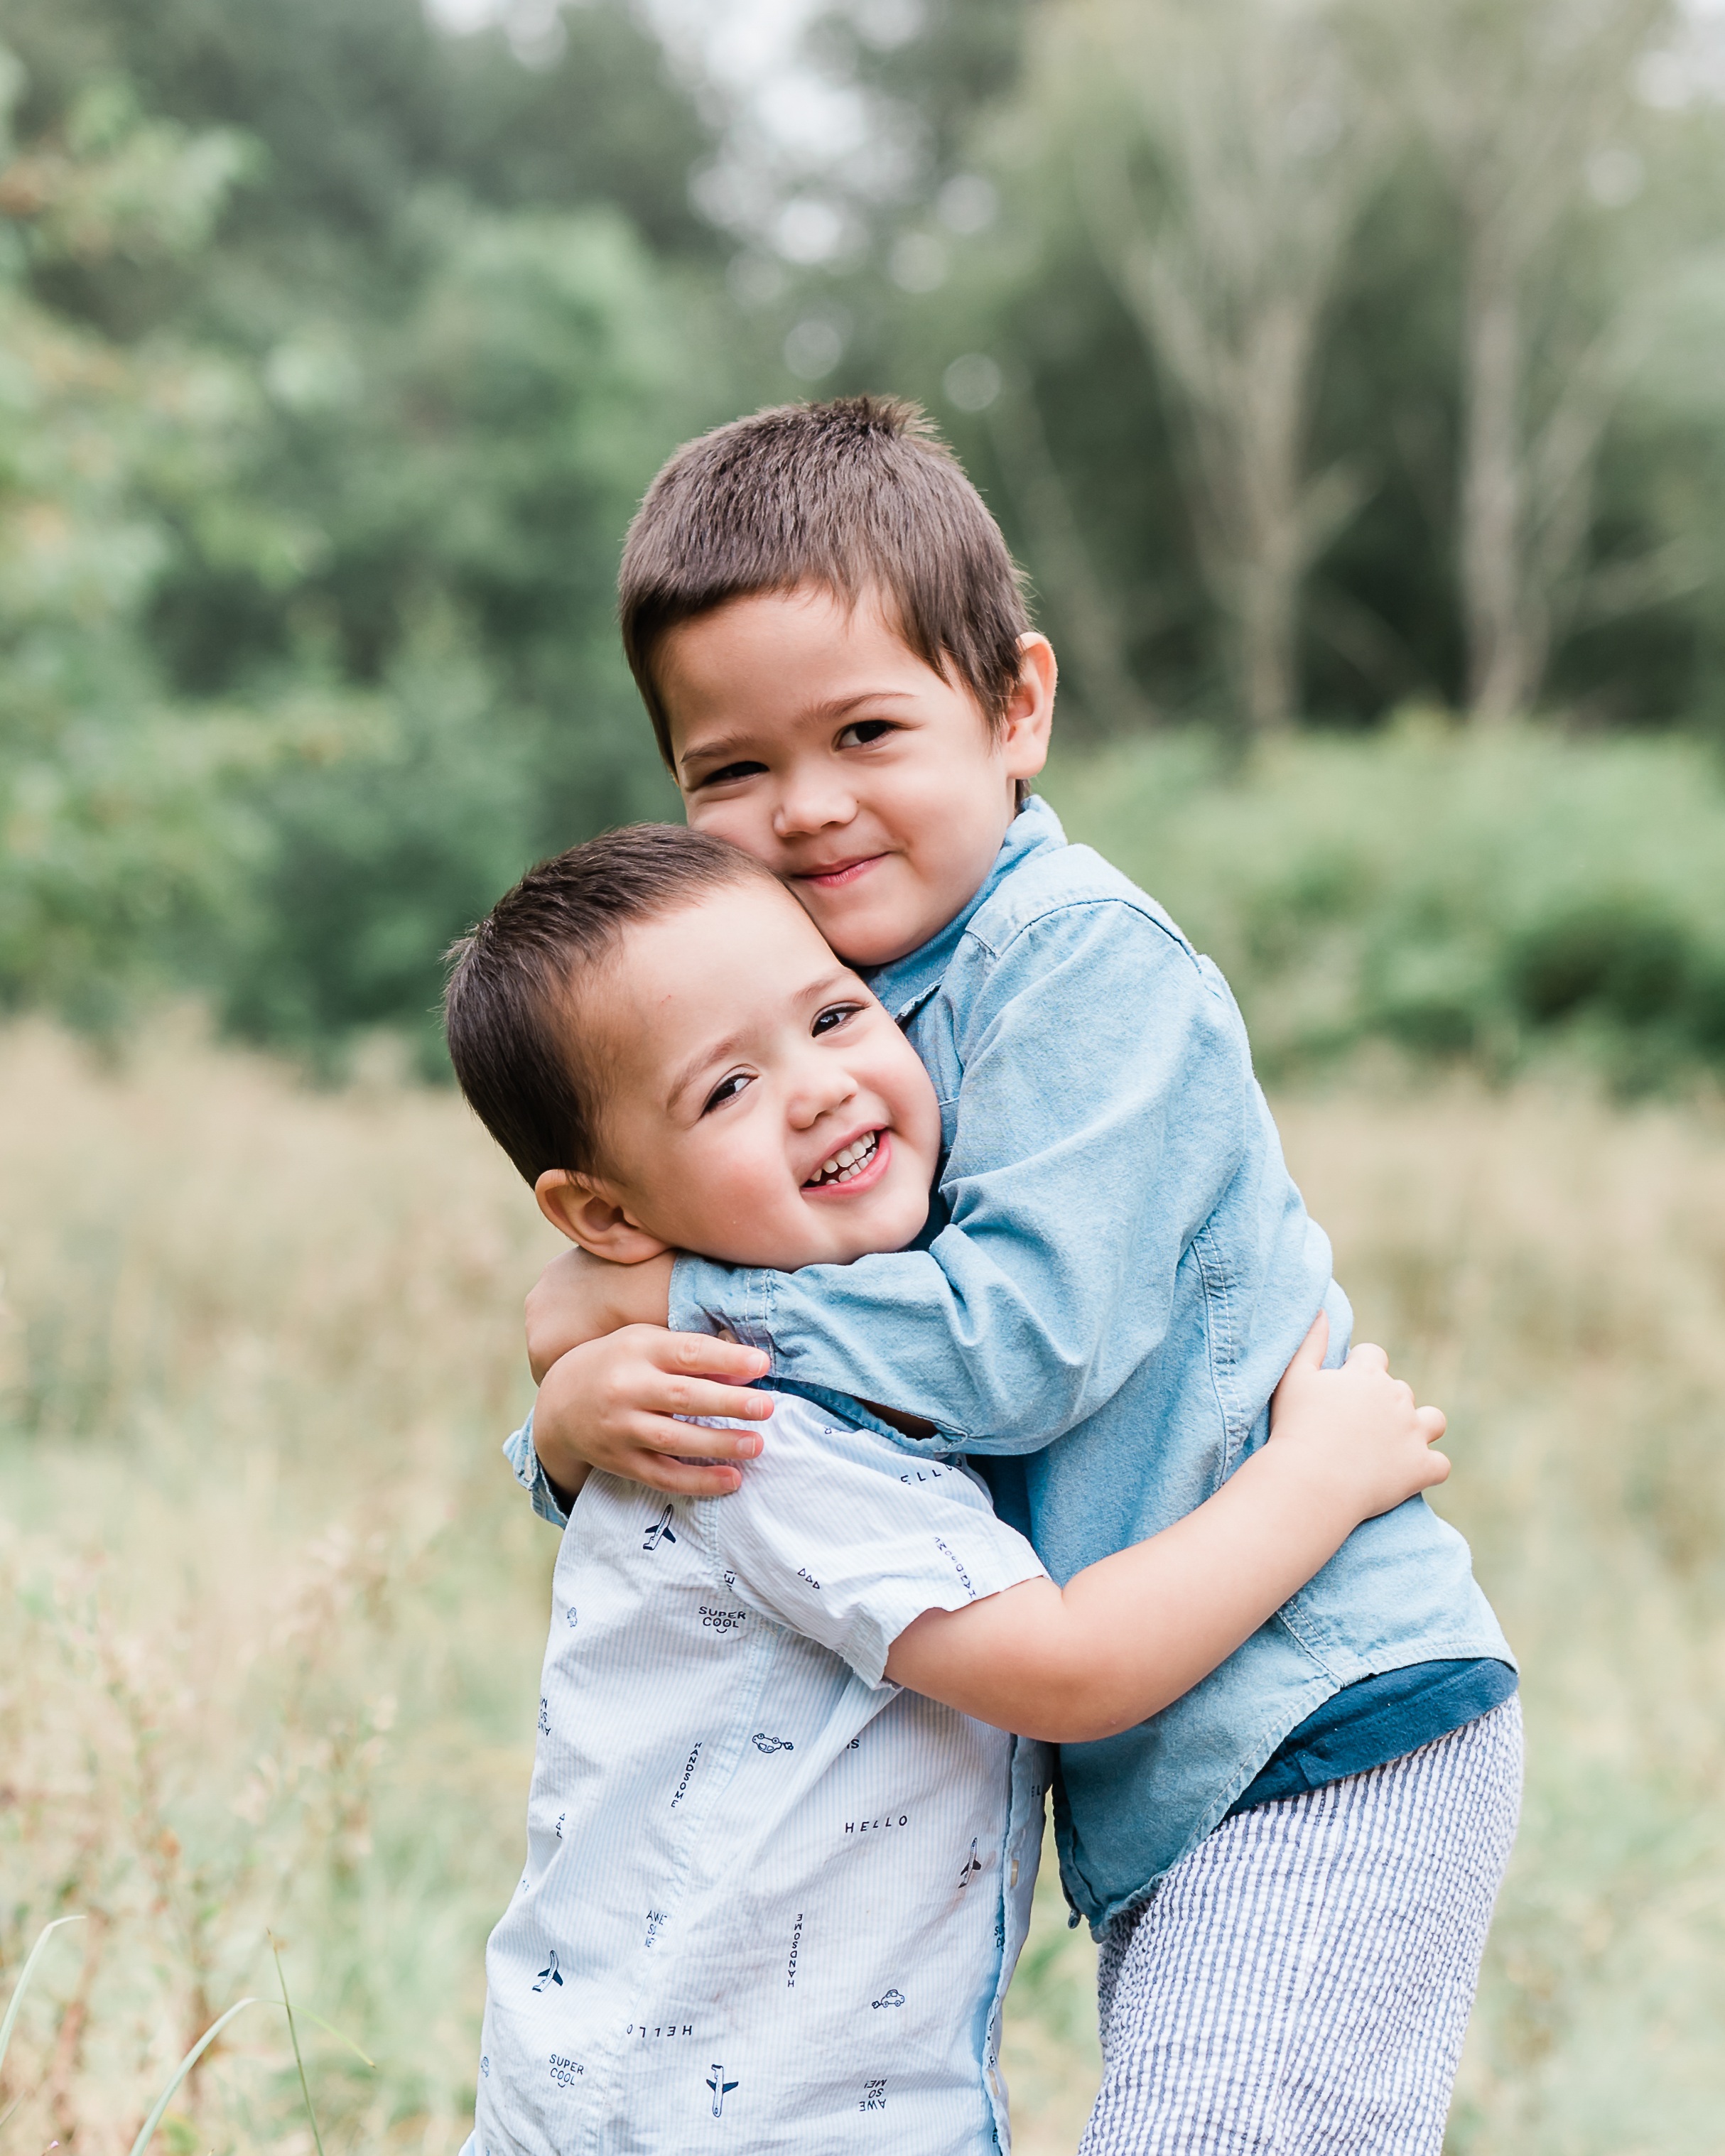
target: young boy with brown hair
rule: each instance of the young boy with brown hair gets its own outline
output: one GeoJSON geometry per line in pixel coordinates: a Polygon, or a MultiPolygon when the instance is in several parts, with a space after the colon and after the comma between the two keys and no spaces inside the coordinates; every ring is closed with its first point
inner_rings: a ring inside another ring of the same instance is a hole
{"type": "MultiPolygon", "coordinates": [[[[490,1940],[475,2156],[677,2155],[711,2140],[751,2152],[877,2149],[883,2128],[907,2156],[983,2156],[1010,2144],[998,2059],[1000,2005],[1020,1943],[1040,1844],[1045,1754],[1004,1732],[1082,1740],[1131,1726],[1211,1669],[1337,1548],[1358,1520],[1443,1478],[1448,1463],[1426,1448],[1444,1426],[1366,1348],[1325,1373],[1317,1337],[1280,1391],[1272,1439],[1197,1512],[1057,1587],[959,1461],[937,1451],[910,1460],[880,1426],[788,1393],[776,1399],[772,1443],[732,1496],[667,1500],[602,1474],[587,1480],[557,1559],[522,1883],[490,1940]]],[[[922,1226],[942,1138],[933,1086],[906,1040],[775,879],[747,855],[701,833],[649,825],[598,839],[531,872],[461,947],[447,998],[449,1049],[465,1092],[559,1228],[583,1248],[624,1262],[649,1262],[672,1244],[737,1264],[839,1265],[907,1245],[922,1226]],[[832,1170],[865,1127],[866,1158],[832,1170]]]]}
{"type": "MultiPolygon", "coordinates": [[[[740,1458],[757,1442],[716,1430],[696,1443],[678,1414],[758,1415],[739,1383],[770,1368],[774,1384],[880,1404],[922,1445],[983,1459],[999,1516],[1023,1529],[1057,1581],[1189,1514],[1263,1443],[1275,1384],[1320,1312],[1339,1352],[1352,1316],[1289,1175],[1227,986],[1155,903],[1060,827],[1028,787],[1045,761],[1056,671],[996,526],[953,460],[908,408],[866,398],[759,413],[685,446],[658,476],[629,534],[620,579],[624,644],[692,825],[742,846],[780,879],[904,1029],[936,1084],[942,1148],[932,1210],[914,1247],[796,1270],[665,1253],[631,1266],[559,1260],[529,1311],[536,1363],[551,1367],[517,1464],[544,1510],[592,1464],[672,1491],[721,1490],[740,1458]]],[[[1358,1529],[1335,1558],[1203,1684],[1127,1730],[1060,1747],[1055,1808],[1065,1888],[1101,1940],[1105,2078],[1086,2150],[1435,2152],[1520,1795],[1520,1725],[1512,1659],[1455,1532],[1416,1500],[1358,1529]]],[[[833,1180],[867,1168],[874,1134],[860,1125],[821,1166],[833,1180]]]]}

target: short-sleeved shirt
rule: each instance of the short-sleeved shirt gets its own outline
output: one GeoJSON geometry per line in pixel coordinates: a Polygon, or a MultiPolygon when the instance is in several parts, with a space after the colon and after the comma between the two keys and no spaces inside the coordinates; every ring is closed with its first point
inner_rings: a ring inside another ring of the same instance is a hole
{"type": "Polygon", "coordinates": [[[970,2156],[1009,2145],[998,2056],[1001,2007],[1027,1921],[1050,1760],[1045,1751],[884,1680],[890,1645],[924,1610],[957,1608],[1045,1573],[1029,1543],[995,1516],[985,1489],[958,1460],[906,1454],[804,1399],[782,1395],[739,1492],[721,1500],[675,1499],[595,1472],[576,1503],[555,1574],[524,1876],[490,1942],[475,2133],[477,2156],[604,2156],[704,2149],[970,2156]]]}

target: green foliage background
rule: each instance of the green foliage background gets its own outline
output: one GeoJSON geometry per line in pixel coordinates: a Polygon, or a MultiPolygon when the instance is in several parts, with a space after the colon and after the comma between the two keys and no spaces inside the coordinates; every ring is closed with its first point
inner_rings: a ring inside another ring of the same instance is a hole
{"type": "MultiPolygon", "coordinates": [[[[926,401],[1001,515],[1066,663],[1055,800],[1224,958],[1273,1068],[1378,1038],[1503,1069],[1554,1034],[1590,1043],[1630,1086],[1722,1055],[1720,711],[1725,711],[1725,398],[1714,357],[1724,305],[1725,110],[1707,95],[1625,120],[1632,198],[1602,207],[1579,177],[1541,305],[1553,321],[1639,325],[1595,476],[1588,555],[1603,601],[1559,637],[1538,739],[1445,733],[1465,686],[1455,557],[1461,237],[1436,170],[1404,126],[1348,245],[1322,331],[1310,456],[1357,475],[1358,499],[1301,588],[1301,739],[1244,758],[1214,593],[1200,572],[1189,480],[1162,383],[1094,244],[1077,156],[1088,135],[1122,125],[1117,86],[1070,58],[1077,0],[812,5],[800,78],[864,116],[862,141],[826,161],[750,153],[747,98],[623,0],[598,0],[455,36],[408,0],[8,1],[0,45],[0,1000],[111,1032],[162,992],[198,992],[232,1029],[335,1068],[368,1029],[396,1028],[434,1070],[439,952],[529,860],[615,821],[675,811],[615,645],[610,593],[620,535],[656,462],[690,432],[775,398],[884,387],[926,401]],[[832,229],[813,250],[792,229],[811,208],[832,229]]],[[[1549,375],[1566,351],[1553,329],[1534,356],[1549,375]]]]}

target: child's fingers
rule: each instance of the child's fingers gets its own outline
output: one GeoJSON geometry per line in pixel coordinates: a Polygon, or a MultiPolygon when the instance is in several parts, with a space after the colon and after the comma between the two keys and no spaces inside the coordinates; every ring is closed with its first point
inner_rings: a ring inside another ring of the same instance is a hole
{"type": "MultiPolygon", "coordinates": [[[[771,1397],[757,1391],[726,1385],[701,1378],[689,1378],[653,1372],[633,1396],[634,1404],[649,1412],[665,1416],[723,1417],[749,1421],[763,1421],[772,1416],[773,1404],[771,1397]]],[[[721,1435],[724,1433],[702,1432],[703,1436],[721,1435]]]]}
{"type": "Polygon", "coordinates": [[[1278,1417],[1287,1411],[1301,1387],[1321,1373],[1324,1357],[1327,1351],[1329,1327],[1327,1313],[1321,1310],[1278,1382],[1271,1400],[1272,1417],[1278,1417]]]}
{"type": "Polygon", "coordinates": [[[1444,1437],[1447,1428],[1447,1419],[1442,1409],[1432,1405],[1425,1405],[1417,1409],[1416,1422],[1427,1445],[1436,1443],[1444,1437]]]}
{"type": "Polygon", "coordinates": [[[1451,1464],[1447,1455],[1435,1450],[1430,1450],[1425,1455],[1429,1473],[1426,1487],[1435,1486],[1445,1481],[1449,1477],[1451,1464]]]}
{"type": "Polygon", "coordinates": [[[639,1336],[644,1350],[656,1366],[667,1371],[696,1374],[745,1384],[768,1373],[770,1358],[762,1351],[742,1343],[699,1332],[676,1332],[654,1327],[627,1327],[629,1333],[639,1336]]]}
{"type": "Polygon", "coordinates": [[[644,1406],[615,1424],[620,1439],[653,1452],[678,1454],[701,1459],[730,1460],[754,1458],[763,1450],[763,1438],[757,1432],[711,1428],[673,1419],[681,1409],[657,1411],[644,1406]]]}
{"type": "Polygon", "coordinates": [[[644,1450],[624,1455],[617,1471],[627,1480],[672,1494],[695,1496],[714,1496],[731,1495],[741,1486],[741,1473],[737,1468],[720,1466],[705,1466],[680,1461],[660,1452],[644,1450]]]}
{"type": "Polygon", "coordinates": [[[1289,1373],[1302,1366],[1314,1371],[1322,1368],[1329,1343],[1329,1322],[1327,1312],[1321,1309],[1288,1366],[1289,1373]]]}
{"type": "Polygon", "coordinates": [[[1353,1347],[1348,1358],[1348,1364],[1384,1373],[1389,1371],[1389,1358],[1386,1351],[1378,1344],[1363,1342],[1353,1347]]]}

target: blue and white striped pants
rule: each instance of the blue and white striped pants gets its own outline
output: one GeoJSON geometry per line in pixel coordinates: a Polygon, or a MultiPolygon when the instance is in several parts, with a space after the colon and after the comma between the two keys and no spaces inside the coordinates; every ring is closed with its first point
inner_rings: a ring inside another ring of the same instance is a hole
{"type": "Polygon", "coordinates": [[[1514,1837],[1522,1792],[1522,1737],[1518,1697],[1389,1765],[1230,1817],[1166,1877],[1143,1909],[1117,1921],[1103,1939],[1099,1969],[1104,2079],[1080,2156],[1437,2156],[1493,1905],[1514,1837]]]}

